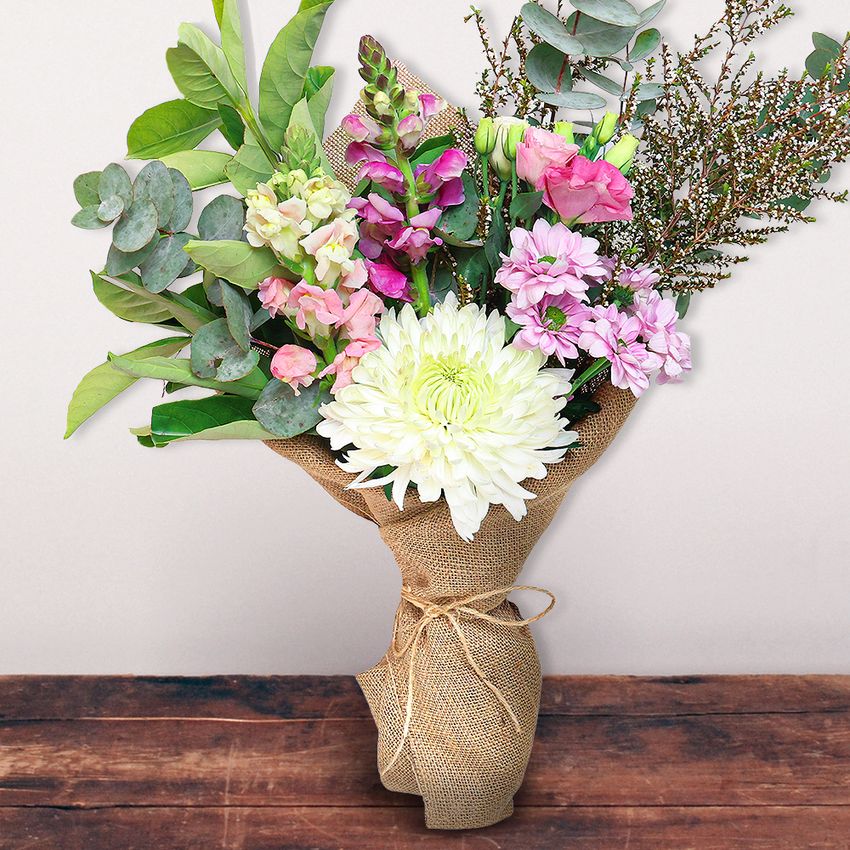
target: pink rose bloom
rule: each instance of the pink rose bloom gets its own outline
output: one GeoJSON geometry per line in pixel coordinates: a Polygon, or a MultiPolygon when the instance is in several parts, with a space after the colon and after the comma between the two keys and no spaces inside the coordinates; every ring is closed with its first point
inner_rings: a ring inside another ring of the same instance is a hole
{"type": "Polygon", "coordinates": [[[512,302],[506,309],[508,317],[522,328],[514,338],[513,345],[522,350],[532,350],[539,349],[549,357],[556,356],[562,365],[569,359],[577,359],[579,355],[577,344],[581,335],[581,325],[593,316],[591,309],[570,294],[546,295],[539,303],[522,310],[512,302]]]}
{"type": "Polygon", "coordinates": [[[392,249],[404,252],[414,264],[421,262],[427,255],[433,247],[443,245],[443,240],[432,236],[431,229],[435,227],[442,214],[442,209],[434,208],[412,218],[408,226],[403,229],[387,246],[392,249]]]}
{"type": "Polygon", "coordinates": [[[409,291],[410,290],[408,276],[386,261],[384,262],[368,262],[369,281],[373,289],[380,294],[391,299],[407,301],[412,301],[409,291]]]}
{"type": "Polygon", "coordinates": [[[691,341],[688,335],[678,332],[677,326],[679,318],[675,303],[669,299],[664,299],[656,292],[651,292],[645,301],[636,296],[635,307],[636,311],[635,315],[641,324],[643,338],[648,339],[647,348],[662,359],[661,373],[658,378],[659,384],[674,383],[681,381],[685,373],[692,369],[691,351],[691,341]]]}
{"type": "Polygon", "coordinates": [[[541,188],[545,191],[544,202],[549,208],[557,212],[563,221],[569,223],[599,223],[632,219],[631,201],[635,191],[617,167],[602,160],[593,162],[582,156],[575,156],[565,167],[547,169],[543,175],[541,188]]]}
{"type": "Polygon", "coordinates": [[[568,143],[564,137],[532,126],[527,130],[523,142],[517,145],[517,175],[538,190],[543,189],[543,176],[548,168],[563,168],[578,154],[579,146],[568,143]]]}
{"type": "Polygon", "coordinates": [[[375,294],[362,288],[352,295],[349,304],[337,325],[346,337],[351,340],[366,339],[374,337],[377,327],[377,317],[383,314],[385,310],[384,302],[375,294]]]}
{"type": "Polygon", "coordinates": [[[394,194],[400,194],[404,192],[405,188],[404,176],[398,168],[386,162],[372,161],[365,164],[358,175],[360,180],[367,179],[394,194]]]}
{"type": "Polygon", "coordinates": [[[503,256],[504,263],[497,273],[495,281],[513,293],[517,308],[523,310],[540,302],[546,294],[556,295],[569,294],[580,300],[585,300],[589,281],[605,278],[605,269],[597,253],[599,241],[573,232],[561,223],[551,225],[542,218],[536,222],[532,231],[517,228],[511,234],[512,250],[510,256],[503,256]]]}
{"type": "Polygon", "coordinates": [[[593,319],[583,322],[578,345],[595,358],[607,358],[611,363],[612,384],[621,389],[630,389],[636,397],[640,397],[649,387],[649,376],[660,368],[662,361],[658,355],[649,351],[644,343],[639,341],[642,331],[642,322],[636,317],[619,312],[616,306],[612,305],[606,308],[598,307],[593,310],[593,319]]]}
{"type": "Polygon", "coordinates": [[[335,375],[335,380],[330,393],[335,394],[353,383],[353,372],[364,355],[381,347],[381,341],[375,337],[365,339],[361,339],[351,342],[319,376],[321,379],[330,375],[335,375]]]}
{"type": "Polygon", "coordinates": [[[263,281],[259,286],[258,292],[263,308],[267,310],[272,318],[276,318],[278,314],[283,313],[295,284],[285,279],[270,277],[263,281]]]}
{"type": "Polygon", "coordinates": [[[271,362],[271,373],[277,379],[288,384],[293,390],[296,396],[300,396],[300,387],[306,388],[312,385],[315,379],[314,374],[318,365],[317,359],[313,353],[307,349],[294,345],[285,345],[277,351],[271,362]]]}
{"type": "Polygon", "coordinates": [[[291,291],[288,308],[293,311],[297,327],[308,334],[313,339],[321,338],[328,339],[332,334],[331,329],[343,320],[345,310],[339,295],[335,290],[326,290],[302,281],[291,291]]]}

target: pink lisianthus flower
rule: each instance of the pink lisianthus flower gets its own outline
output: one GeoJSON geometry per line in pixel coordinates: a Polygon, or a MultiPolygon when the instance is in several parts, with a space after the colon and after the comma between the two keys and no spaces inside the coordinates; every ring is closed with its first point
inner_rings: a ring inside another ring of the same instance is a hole
{"type": "Polygon", "coordinates": [[[288,303],[291,292],[296,284],[286,279],[270,277],[260,283],[258,292],[263,308],[267,310],[272,318],[276,318],[278,314],[283,313],[288,303]]]}
{"type": "Polygon", "coordinates": [[[408,277],[385,258],[383,262],[367,262],[370,286],[379,294],[391,299],[405,301],[412,301],[410,294],[410,283],[408,277]]]}
{"type": "Polygon", "coordinates": [[[364,355],[381,347],[381,342],[376,336],[365,339],[355,340],[348,344],[344,350],[340,352],[331,364],[318,376],[322,378],[332,375],[336,377],[330,393],[335,394],[353,383],[353,373],[364,355]]]}
{"type": "Polygon", "coordinates": [[[641,324],[641,334],[647,341],[647,348],[663,360],[658,380],[661,384],[681,382],[685,372],[692,370],[691,349],[691,341],[689,336],[678,331],[678,322],[679,318],[675,303],[669,299],[664,299],[656,292],[651,292],[644,301],[638,296],[635,301],[635,315],[641,324]]]}
{"type": "Polygon", "coordinates": [[[643,328],[640,318],[619,311],[614,304],[606,308],[598,307],[593,310],[593,318],[583,323],[578,345],[593,357],[609,359],[611,366],[611,379],[614,386],[621,389],[630,389],[636,397],[640,397],[649,387],[651,375],[661,367],[662,361],[658,355],[649,351],[645,344],[639,341],[643,328]]]}
{"type": "Polygon", "coordinates": [[[314,374],[318,365],[317,358],[309,349],[294,345],[285,345],[277,351],[271,362],[271,374],[277,379],[289,385],[293,390],[296,396],[300,396],[300,387],[306,388],[312,385],[315,379],[314,374]]]}
{"type": "Polygon", "coordinates": [[[311,339],[329,339],[332,335],[332,329],[343,321],[345,310],[339,295],[335,290],[326,290],[302,281],[291,291],[288,307],[293,313],[297,327],[308,334],[311,339]]]}
{"type": "Polygon", "coordinates": [[[543,189],[543,174],[550,168],[563,168],[579,153],[579,146],[568,143],[565,137],[531,126],[526,132],[523,142],[517,145],[517,172],[519,177],[538,190],[543,189]]]}
{"type": "Polygon", "coordinates": [[[632,219],[631,201],[634,196],[634,190],[628,181],[615,166],[602,160],[593,162],[582,156],[575,156],[566,166],[547,169],[543,175],[540,188],[544,190],[544,203],[553,210],[567,223],[599,223],[632,219]]]}
{"type": "Polygon", "coordinates": [[[599,241],[573,232],[561,223],[551,225],[542,218],[536,222],[532,231],[517,228],[511,234],[512,250],[509,256],[503,256],[504,263],[497,273],[495,281],[513,293],[516,305],[521,311],[535,305],[546,295],[568,294],[580,300],[585,300],[589,281],[605,278],[605,269],[597,253],[599,241]]]}
{"type": "Polygon", "coordinates": [[[509,318],[522,327],[513,340],[513,345],[522,350],[540,350],[549,357],[556,356],[563,366],[566,360],[579,358],[577,344],[581,335],[581,325],[593,316],[589,307],[570,294],[546,295],[536,304],[521,310],[513,301],[505,310],[509,318]]]}
{"type": "Polygon", "coordinates": [[[433,247],[443,245],[443,240],[432,235],[431,231],[438,223],[443,211],[438,208],[433,208],[410,219],[409,225],[401,230],[395,238],[387,244],[389,248],[405,253],[414,264],[421,262],[427,255],[433,247]]]}
{"type": "Polygon", "coordinates": [[[385,306],[382,300],[375,294],[365,289],[361,289],[351,295],[349,304],[337,325],[345,337],[351,340],[364,339],[374,337],[377,327],[378,317],[385,312],[385,306]]]}
{"type": "Polygon", "coordinates": [[[402,194],[405,189],[405,181],[404,176],[400,170],[387,162],[371,161],[364,165],[359,174],[359,180],[367,179],[394,194],[402,194]]]}

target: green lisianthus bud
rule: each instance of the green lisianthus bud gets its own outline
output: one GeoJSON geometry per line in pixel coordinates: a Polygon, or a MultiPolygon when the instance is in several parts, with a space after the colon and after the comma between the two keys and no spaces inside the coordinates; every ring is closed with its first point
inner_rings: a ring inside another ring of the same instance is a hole
{"type": "Polygon", "coordinates": [[[496,131],[493,119],[489,118],[484,118],[480,122],[475,135],[475,147],[478,153],[483,156],[487,156],[493,153],[496,145],[496,131]]]}
{"type": "Polygon", "coordinates": [[[496,142],[491,161],[494,169],[501,180],[509,180],[512,174],[513,165],[516,155],[516,145],[521,141],[530,125],[525,120],[514,117],[500,117],[494,120],[496,135],[496,142]],[[516,134],[516,141],[511,142],[510,136],[512,132],[516,134]],[[509,157],[509,152],[512,148],[514,157],[509,157]]]}
{"type": "Polygon", "coordinates": [[[505,154],[511,162],[515,162],[517,155],[517,147],[524,139],[528,126],[518,125],[514,125],[509,130],[504,143],[505,147],[505,154]]]}
{"type": "Polygon", "coordinates": [[[612,164],[625,174],[630,170],[633,161],[640,144],[640,140],[633,135],[628,133],[623,135],[613,148],[606,155],[604,160],[612,164]]]}
{"type": "Polygon", "coordinates": [[[619,122],[619,116],[612,112],[606,112],[605,116],[595,127],[593,134],[597,142],[601,145],[607,144],[615,135],[619,122]]]}
{"type": "Polygon", "coordinates": [[[554,130],[554,134],[564,137],[569,144],[575,144],[575,139],[573,126],[572,122],[560,121],[555,123],[554,130]]]}

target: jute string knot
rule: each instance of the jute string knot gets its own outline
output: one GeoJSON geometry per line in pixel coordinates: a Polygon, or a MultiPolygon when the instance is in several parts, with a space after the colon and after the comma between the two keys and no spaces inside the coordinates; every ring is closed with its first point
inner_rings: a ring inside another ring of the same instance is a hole
{"type": "Polygon", "coordinates": [[[410,735],[415,695],[415,663],[422,637],[430,624],[439,619],[447,619],[456,634],[468,664],[481,681],[493,694],[513,723],[518,733],[522,733],[522,726],[513,709],[499,687],[494,684],[474,658],[460,618],[463,616],[509,628],[524,628],[542,619],[550,613],[557,601],[553,593],[543,588],[532,586],[507,586],[457,600],[444,601],[440,603],[417,596],[409,586],[403,586],[401,594],[401,602],[396,616],[390,653],[398,660],[407,655],[407,697],[403,730],[400,742],[393,756],[380,773],[382,777],[396,764],[410,735]],[[515,591],[532,591],[549,597],[550,602],[544,611],[531,618],[517,620],[499,617],[472,607],[476,603],[508,596],[515,591]],[[406,641],[399,643],[400,621],[405,604],[419,610],[421,617],[414,630],[406,641]]]}

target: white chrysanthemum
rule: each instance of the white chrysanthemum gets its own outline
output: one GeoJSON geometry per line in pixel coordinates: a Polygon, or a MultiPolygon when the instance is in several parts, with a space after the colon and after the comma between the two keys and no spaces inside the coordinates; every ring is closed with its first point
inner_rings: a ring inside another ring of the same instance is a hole
{"type": "Polygon", "coordinates": [[[521,351],[506,344],[505,318],[472,305],[459,309],[457,299],[452,295],[421,322],[408,304],[398,316],[391,312],[381,321],[382,348],[365,355],[354,372],[354,383],[338,392],[334,401],[320,409],[325,419],[317,428],[337,451],[353,446],[341,468],[359,475],[352,487],[392,486],[394,500],[402,509],[408,485],[415,483],[422,502],[434,502],[444,493],[459,536],[469,541],[478,530],[491,505],[504,505],[517,521],[526,515],[525,500],[535,496],[519,484],[527,478],[542,479],[546,474],[545,464],[560,461],[578,435],[566,430],[567,421],[560,417],[571,375],[561,370],[542,370],[546,358],[538,351],[521,351]],[[381,466],[396,467],[390,475],[379,480],[366,480],[381,466]]]}

